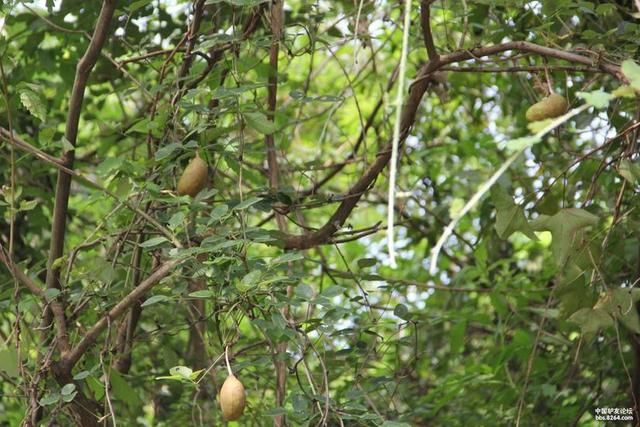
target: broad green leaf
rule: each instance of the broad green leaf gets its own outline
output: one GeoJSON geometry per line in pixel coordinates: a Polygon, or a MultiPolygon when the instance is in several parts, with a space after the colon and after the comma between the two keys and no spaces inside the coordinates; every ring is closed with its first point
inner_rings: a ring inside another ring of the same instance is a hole
{"type": "Polygon", "coordinates": [[[61,394],[64,396],[72,394],[76,389],[76,388],[75,384],[71,383],[67,383],[69,384],[64,385],[61,390],[61,394]]]}
{"type": "Polygon", "coordinates": [[[262,199],[257,197],[253,197],[248,199],[247,199],[242,202],[238,203],[237,205],[233,207],[233,210],[243,210],[261,201],[262,199]]]}
{"type": "Polygon", "coordinates": [[[237,287],[241,291],[246,291],[252,288],[258,284],[262,276],[262,272],[259,270],[253,270],[245,275],[239,283],[237,287]]]}
{"type": "Polygon", "coordinates": [[[18,367],[18,360],[16,348],[8,347],[0,350],[0,370],[10,377],[17,377],[20,373],[18,367]]]}
{"type": "Polygon", "coordinates": [[[195,291],[188,294],[189,297],[196,298],[209,298],[213,296],[214,295],[213,291],[209,290],[198,290],[200,291],[195,291]]]}
{"type": "Polygon", "coordinates": [[[141,247],[146,248],[154,247],[166,242],[168,242],[167,238],[163,236],[159,236],[157,237],[151,238],[141,243],[140,244],[141,247]]]}
{"type": "Polygon", "coordinates": [[[618,169],[619,174],[629,182],[635,186],[640,178],[640,165],[627,159],[622,159],[619,164],[618,169]]]}
{"type": "Polygon", "coordinates": [[[133,411],[142,411],[142,402],[135,389],[134,390],[126,379],[113,368],[110,372],[110,384],[115,398],[123,402],[133,411]]]}
{"type": "Polygon", "coordinates": [[[357,261],[357,263],[359,268],[365,268],[375,266],[378,262],[376,258],[362,258],[357,261]]]}
{"type": "Polygon", "coordinates": [[[170,300],[170,297],[163,295],[154,295],[144,301],[140,306],[144,307],[161,302],[167,301],[170,300]]]}
{"type": "Polygon", "coordinates": [[[494,186],[491,193],[492,198],[496,207],[496,217],[495,228],[498,235],[501,239],[506,239],[515,232],[519,231],[526,235],[533,240],[538,240],[534,233],[525,216],[523,208],[515,204],[510,196],[503,190],[500,187],[494,186]]]}
{"type": "Polygon", "coordinates": [[[409,320],[410,317],[408,308],[403,304],[398,304],[394,309],[393,314],[394,312],[394,315],[404,320],[409,320]]]}
{"type": "Polygon", "coordinates": [[[75,149],[74,145],[65,137],[63,136],[60,141],[63,151],[63,152],[67,153],[68,152],[74,151],[75,149]]]}
{"type": "Polygon", "coordinates": [[[535,135],[527,136],[510,140],[506,144],[507,148],[511,151],[517,151],[534,145],[541,141],[541,138],[535,135]]]}
{"type": "Polygon", "coordinates": [[[634,88],[632,86],[628,85],[624,85],[619,87],[612,92],[613,95],[617,97],[629,98],[633,98],[636,96],[636,92],[634,88]]]}
{"type": "Polygon", "coordinates": [[[191,368],[184,366],[177,366],[170,368],[170,371],[169,371],[172,376],[178,376],[182,377],[186,379],[190,379],[191,374],[192,375],[193,371],[191,368]]]}
{"type": "Polygon", "coordinates": [[[62,395],[62,400],[66,403],[68,403],[72,401],[78,393],[77,391],[73,391],[73,392],[66,395],[62,395]]]}
{"type": "Polygon", "coordinates": [[[20,99],[23,106],[35,117],[44,122],[46,121],[47,111],[44,102],[39,94],[32,90],[28,88],[23,88],[20,92],[20,99]]]}
{"type": "Polygon", "coordinates": [[[583,209],[573,208],[569,208],[561,210],[552,216],[540,215],[540,217],[530,223],[531,227],[536,231],[547,230],[552,233],[552,241],[551,245],[557,265],[563,266],[569,255],[572,248],[578,247],[578,242],[576,240],[576,232],[583,228],[597,223],[598,217],[583,209]]]}
{"type": "Polygon", "coordinates": [[[605,310],[601,309],[583,308],[571,315],[568,320],[580,326],[583,334],[588,335],[596,334],[600,329],[609,327],[613,325],[613,319],[605,310]]]}
{"type": "Polygon", "coordinates": [[[259,132],[268,135],[274,133],[276,130],[275,124],[266,117],[263,113],[257,112],[247,112],[242,114],[243,115],[248,124],[253,128],[259,132]]]}
{"type": "Polygon", "coordinates": [[[576,95],[585,100],[589,104],[593,106],[598,109],[602,109],[607,107],[610,101],[616,97],[613,94],[605,92],[602,89],[594,91],[588,92],[577,92],[576,95]]]}
{"type": "Polygon", "coordinates": [[[270,265],[273,267],[282,264],[296,261],[304,259],[304,255],[300,252],[287,252],[271,260],[270,265]]]}
{"type": "Polygon", "coordinates": [[[182,145],[178,143],[171,143],[165,145],[158,149],[155,153],[155,160],[160,161],[168,157],[169,156],[177,149],[182,145]]]}
{"type": "Polygon", "coordinates": [[[85,371],[81,371],[75,374],[73,377],[74,380],[79,381],[84,379],[91,375],[91,372],[89,371],[83,370],[85,371]]]}
{"type": "Polygon", "coordinates": [[[144,7],[152,2],[152,0],[138,0],[133,2],[128,6],[126,8],[130,14],[132,14],[138,10],[144,7]]]}
{"type": "Polygon", "coordinates": [[[59,401],[61,397],[59,393],[55,392],[53,393],[49,393],[44,396],[39,400],[39,404],[42,406],[48,406],[56,403],[59,402],[59,401]]]}
{"type": "Polygon", "coordinates": [[[617,288],[602,295],[594,307],[594,309],[601,309],[606,311],[609,315],[618,320],[628,329],[633,333],[640,334],[640,315],[638,314],[631,289],[627,288],[617,288]]]}
{"type": "Polygon", "coordinates": [[[621,69],[623,73],[630,83],[636,90],[640,90],[640,66],[631,59],[628,59],[622,62],[621,69]]]}

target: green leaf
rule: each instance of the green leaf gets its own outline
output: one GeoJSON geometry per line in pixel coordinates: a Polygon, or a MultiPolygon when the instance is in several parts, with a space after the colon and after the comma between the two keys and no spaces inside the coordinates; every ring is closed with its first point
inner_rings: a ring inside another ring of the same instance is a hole
{"type": "Polygon", "coordinates": [[[137,133],[147,134],[149,132],[156,129],[158,127],[157,123],[152,121],[147,118],[143,118],[137,122],[126,131],[126,134],[137,133]]]}
{"type": "Polygon", "coordinates": [[[74,151],[75,149],[74,145],[65,137],[63,136],[60,141],[62,146],[63,152],[67,153],[68,152],[74,151]]]}
{"type": "Polygon", "coordinates": [[[88,371],[84,370],[84,371],[79,372],[73,376],[73,379],[77,381],[83,380],[84,379],[91,375],[90,371],[88,371]]]}
{"type": "Polygon", "coordinates": [[[602,295],[594,307],[594,309],[601,309],[606,311],[610,316],[619,321],[628,329],[633,333],[640,334],[640,316],[636,310],[635,297],[629,288],[618,288],[609,291],[602,295]]]}
{"type": "Polygon", "coordinates": [[[532,146],[541,141],[541,138],[535,135],[527,136],[510,140],[506,144],[507,149],[511,151],[517,151],[532,146]]]}
{"type": "Polygon", "coordinates": [[[254,198],[247,199],[233,207],[233,210],[243,210],[261,201],[262,199],[263,198],[253,197],[254,198]]]}
{"type": "Polygon", "coordinates": [[[73,391],[73,392],[67,395],[63,395],[62,398],[62,400],[66,403],[73,401],[78,392],[77,391],[73,391]]]}
{"type": "Polygon", "coordinates": [[[636,92],[632,86],[628,85],[623,85],[614,90],[612,93],[615,97],[632,98],[636,97],[636,92]]]}
{"type": "Polygon", "coordinates": [[[186,216],[185,212],[180,211],[173,214],[167,223],[167,224],[171,230],[175,230],[176,229],[184,223],[186,216]]]}
{"type": "Polygon", "coordinates": [[[598,217],[583,209],[571,208],[561,210],[553,216],[540,215],[540,217],[530,223],[531,227],[536,231],[549,230],[552,234],[552,241],[551,246],[557,265],[564,265],[573,247],[579,247],[576,237],[576,233],[583,228],[597,223],[598,217]]]}
{"type": "Polygon", "coordinates": [[[588,92],[577,92],[576,95],[585,100],[589,104],[593,106],[598,109],[602,109],[607,107],[610,101],[616,97],[613,94],[605,92],[602,89],[594,91],[588,92]]]}
{"type": "Polygon", "coordinates": [[[224,204],[220,204],[222,205],[217,206],[211,211],[210,216],[208,223],[208,225],[221,221],[229,211],[228,205],[224,204]]]}
{"type": "Polygon", "coordinates": [[[628,59],[622,62],[621,69],[623,73],[630,83],[636,90],[640,90],[640,65],[636,64],[632,59],[628,59]]]}
{"type": "Polygon", "coordinates": [[[44,292],[45,296],[48,301],[50,301],[57,297],[61,292],[59,289],[55,288],[47,288],[44,292]]]}
{"type": "Polygon", "coordinates": [[[213,291],[209,290],[200,290],[188,294],[189,297],[196,298],[209,298],[213,296],[214,295],[213,291]]]}
{"type": "Polygon", "coordinates": [[[246,291],[255,286],[259,281],[263,273],[259,270],[253,270],[245,275],[237,286],[240,291],[246,291]]]}
{"type": "Polygon", "coordinates": [[[7,347],[7,348],[0,350],[0,370],[10,377],[18,377],[20,373],[18,367],[18,361],[17,352],[15,348],[11,347],[7,347]]]}
{"type": "Polygon", "coordinates": [[[287,252],[271,260],[270,266],[276,266],[282,264],[296,261],[304,259],[304,255],[300,252],[287,252]]]}
{"type": "Polygon", "coordinates": [[[606,328],[613,325],[613,319],[605,310],[601,309],[583,308],[571,315],[568,320],[580,326],[583,334],[588,335],[594,334],[602,328],[606,328]]]}
{"type": "Polygon", "coordinates": [[[461,352],[464,348],[465,340],[465,336],[467,324],[466,321],[460,321],[454,325],[451,329],[449,334],[450,340],[449,339],[450,350],[452,354],[456,354],[461,352]]]}
{"type": "Polygon", "coordinates": [[[133,2],[128,6],[126,8],[130,14],[132,14],[139,9],[143,8],[144,7],[152,2],[152,0],[138,0],[133,2]]]}
{"type": "Polygon", "coordinates": [[[190,368],[185,366],[177,366],[170,368],[170,371],[169,371],[172,376],[177,376],[181,377],[185,379],[190,379],[191,376],[193,372],[194,371],[190,368]]]}
{"type": "Polygon", "coordinates": [[[362,269],[374,266],[378,263],[376,258],[362,258],[357,261],[358,267],[362,269]]]}
{"type": "Polygon", "coordinates": [[[136,391],[132,388],[122,375],[121,375],[116,371],[112,369],[110,373],[110,384],[115,398],[127,404],[128,407],[133,411],[141,411],[142,402],[136,391]]]}
{"type": "Polygon", "coordinates": [[[640,165],[627,159],[622,159],[619,164],[618,169],[619,174],[629,182],[635,186],[640,178],[640,165]]]}
{"type": "Polygon", "coordinates": [[[42,406],[48,406],[57,403],[60,399],[61,397],[59,393],[55,392],[53,393],[49,393],[44,396],[39,400],[39,404],[42,406]]]}
{"type": "Polygon", "coordinates": [[[44,102],[39,94],[32,90],[27,88],[23,88],[20,92],[20,98],[21,102],[26,109],[35,117],[44,122],[46,121],[47,111],[44,102]]]}
{"type": "Polygon", "coordinates": [[[157,150],[154,157],[156,161],[160,161],[166,158],[172,154],[177,148],[181,147],[181,144],[177,143],[172,143],[165,145],[157,150]]]}
{"type": "Polygon", "coordinates": [[[18,209],[18,211],[29,211],[33,209],[38,205],[38,201],[36,200],[26,201],[28,200],[21,200],[20,205],[18,209]]]}
{"type": "Polygon", "coordinates": [[[394,308],[394,312],[393,310],[394,315],[404,320],[410,320],[409,311],[405,304],[399,304],[394,308]]]}
{"type": "Polygon", "coordinates": [[[170,297],[169,297],[165,295],[154,295],[144,301],[141,305],[141,307],[145,307],[154,304],[170,300],[170,297]]]}
{"type": "Polygon", "coordinates": [[[140,244],[141,247],[146,248],[154,247],[166,242],[168,242],[167,238],[163,236],[159,236],[147,240],[141,243],[140,244]]]}
{"type": "Polygon", "coordinates": [[[266,117],[263,113],[257,112],[247,112],[242,114],[243,115],[248,125],[257,131],[266,135],[273,134],[276,130],[275,124],[266,117]]]}
{"type": "Polygon", "coordinates": [[[71,383],[68,383],[63,386],[61,390],[61,394],[64,396],[72,394],[76,389],[76,388],[75,384],[71,383]]]}
{"type": "Polygon", "coordinates": [[[496,209],[496,217],[495,228],[498,235],[501,239],[506,239],[512,234],[518,230],[533,240],[538,240],[533,230],[525,217],[523,208],[513,202],[512,198],[502,189],[498,186],[494,186],[491,193],[496,209]]]}

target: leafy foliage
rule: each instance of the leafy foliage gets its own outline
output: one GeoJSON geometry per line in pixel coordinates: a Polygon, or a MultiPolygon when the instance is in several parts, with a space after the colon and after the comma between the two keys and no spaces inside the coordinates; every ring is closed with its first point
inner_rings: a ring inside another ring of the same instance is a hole
{"type": "Polygon", "coordinates": [[[640,396],[639,294],[638,117],[640,30],[635,2],[559,0],[518,4],[508,1],[412,2],[410,30],[401,27],[404,10],[395,2],[286,2],[280,17],[277,1],[117,1],[93,68],[78,67],[99,34],[102,2],[0,1],[0,214],[0,425],[72,425],[90,406],[92,423],[157,426],[222,424],[217,394],[227,374],[224,356],[248,393],[241,425],[462,426],[479,419],[481,425],[597,425],[595,408],[638,408],[631,395],[640,396]],[[389,145],[393,132],[396,76],[404,30],[411,31],[396,202],[397,268],[390,268],[385,243],[389,145]],[[210,183],[193,198],[175,193],[180,174],[197,153],[209,164],[210,183]],[[528,125],[525,110],[551,92],[562,94],[570,103],[569,114],[528,125]],[[433,247],[469,199],[507,161],[509,167],[457,223],[438,256],[435,275],[428,272],[433,247]],[[71,137],[73,93],[80,88],[82,107],[75,137],[71,137]],[[74,170],[67,205],[56,180],[74,170]],[[50,259],[59,228],[55,218],[62,218],[63,255],[50,259]],[[431,36],[440,58],[429,58],[425,46],[431,36]]]}

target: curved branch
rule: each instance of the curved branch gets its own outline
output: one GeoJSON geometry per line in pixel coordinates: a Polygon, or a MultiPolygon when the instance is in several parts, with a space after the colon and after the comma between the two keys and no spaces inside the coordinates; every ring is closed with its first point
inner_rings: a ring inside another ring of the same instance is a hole
{"type": "MultiPolygon", "coordinates": [[[[423,95],[428,88],[432,78],[432,74],[440,68],[455,63],[492,55],[508,51],[518,51],[532,53],[593,67],[612,75],[619,80],[626,81],[619,67],[614,65],[596,61],[589,57],[524,41],[502,43],[492,46],[455,52],[437,57],[437,61],[429,61],[420,70],[416,78],[410,87],[408,99],[403,108],[401,123],[400,145],[404,142],[415,120],[416,113],[423,95]]],[[[285,234],[282,238],[283,244],[286,249],[308,249],[329,242],[331,238],[343,225],[362,196],[369,188],[388,163],[391,157],[391,146],[390,144],[381,152],[359,180],[350,188],[343,201],[330,218],[321,228],[316,231],[299,235],[285,234]]]]}
{"type": "Polygon", "coordinates": [[[439,57],[435,46],[431,29],[430,20],[430,7],[434,0],[421,0],[421,28],[422,26],[423,37],[429,60],[432,61],[437,61],[439,57]]]}

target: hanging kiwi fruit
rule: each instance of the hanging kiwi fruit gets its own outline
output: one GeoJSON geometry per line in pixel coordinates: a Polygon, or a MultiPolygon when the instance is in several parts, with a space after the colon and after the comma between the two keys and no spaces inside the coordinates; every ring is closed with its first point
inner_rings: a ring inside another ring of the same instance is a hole
{"type": "Polygon", "coordinates": [[[231,421],[238,419],[243,413],[246,401],[244,385],[232,374],[230,374],[224,382],[221,388],[219,398],[222,414],[226,420],[231,421]]]}
{"type": "Polygon", "coordinates": [[[196,152],[196,155],[189,163],[180,177],[177,187],[177,191],[179,195],[187,195],[194,197],[205,187],[208,180],[208,170],[207,163],[196,152]]]}
{"type": "Polygon", "coordinates": [[[551,94],[533,105],[526,111],[526,119],[531,122],[557,117],[565,113],[568,108],[568,101],[562,96],[553,92],[551,94]]]}

